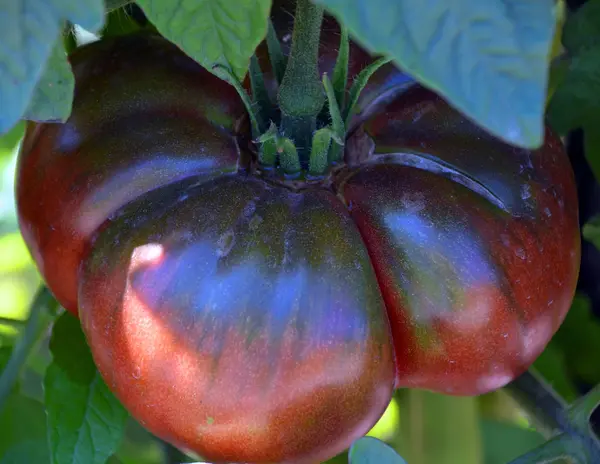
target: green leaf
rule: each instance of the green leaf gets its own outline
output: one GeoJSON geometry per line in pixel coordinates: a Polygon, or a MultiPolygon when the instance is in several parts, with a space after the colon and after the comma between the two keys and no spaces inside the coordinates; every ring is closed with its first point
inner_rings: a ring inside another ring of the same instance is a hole
{"type": "Polygon", "coordinates": [[[587,240],[594,244],[594,246],[600,250],[600,215],[596,215],[585,224],[583,228],[583,237],[587,240]]]}
{"type": "Polygon", "coordinates": [[[389,446],[383,442],[373,437],[363,437],[355,442],[351,447],[349,453],[349,464],[406,464],[406,462],[389,446]]]}
{"type": "Polygon", "coordinates": [[[67,59],[63,41],[57,40],[47,63],[45,71],[38,82],[34,91],[28,107],[22,118],[34,121],[60,121],[64,122],[70,115],[72,105],[74,88],[75,86],[74,77],[67,59]]]}
{"type": "Polygon", "coordinates": [[[248,69],[250,57],[260,42],[266,37],[271,0],[206,0],[200,1],[138,0],[138,4],[162,35],[177,45],[185,52],[211,72],[216,64],[229,68],[240,81],[244,78],[248,69]]]}
{"type": "Polygon", "coordinates": [[[568,18],[563,31],[563,44],[567,50],[569,58],[561,66],[567,70],[560,70],[561,76],[559,83],[553,94],[548,106],[548,119],[553,128],[563,135],[572,129],[583,128],[585,141],[585,156],[596,178],[600,181],[600,137],[597,133],[597,128],[600,123],[600,0],[593,0],[588,2],[568,18]]]}
{"type": "MultiPolygon", "coordinates": [[[[24,114],[29,105],[31,97],[46,68],[46,64],[55,44],[60,37],[60,32],[66,20],[79,25],[90,31],[96,31],[102,26],[104,10],[102,0],[11,0],[0,2],[0,76],[0,134],[9,130],[24,114]]],[[[38,119],[37,115],[29,112],[28,115],[38,119]]]]}
{"type": "Polygon", "coordinates": [[[411,0],[317,0],[344,23],[356,39],[373,52],[390,56],[407,72],[445,97],[456,107],[495,135],[507,141],[526,148],[537,148],[543,140],[543,121],[548,73],[548,61],[555,29],[554,0],[434,0],[422,3],[411,0]]]}
{"type": "Polygon", "coordinates": [[[164,458],[166,445],[155,437],[131,417],[127,422],[124,438],[117,451],[113,457],[117,457],[122,464],[156,464],[165,462],[164,458]]]}
{"type": "Polygon", "coordinates": [[[595,47],[585,49],[575,53],[571,58],[565,75],[555,91],[548,107],[548,119],[553,128],[561,134],[565,134],[572,129],[584,126],[589,122],[592,130],[596,130],[600,115],[598,108],[600,100],[600,50],[600,45],[595,47]]]}
{"type": "MultiPolygon", "coordinates": [[[[556,334],[554,339],[559,345],[565,356],[566,363],[572,376],[578,380],[593,385],[600,382],[600,364],[596,355],[600,352],[600,321],[593,315],[589,299],[581,295],[577,295],[574,300],[565,320],[556,334]]],[[[590,235],[590,228],[586,226],[584,230],[584,235],[590,235]]]]}
{"type": "Polygon", "coordinates": [[[45,464],[49,463],[49,455],[46,437],[46,427],[44,407],[40,402],[17,394],[12,394],[7,403],[0,414],[0,457],[0,464],[21,464],[26,463],[45,464]]]}
{"type": "Polygon", "coordinates": [[[570,16],[563,29],[562,36],[563,45],[572,52],[596,45],[600,42],[600,0],[589,0],[579,8],[576,12],[570,16]]]}
{"type": "Polygon", "coordinates": [[[46,372],[44,383],[48,430],[52,464],[75,463],[104,464],[119,446],[128,415],[124,408],[108,389],[96,368],[78,320],[68,313],[64,313],[55,324],[50,344],[53,360],[46,372]]]}

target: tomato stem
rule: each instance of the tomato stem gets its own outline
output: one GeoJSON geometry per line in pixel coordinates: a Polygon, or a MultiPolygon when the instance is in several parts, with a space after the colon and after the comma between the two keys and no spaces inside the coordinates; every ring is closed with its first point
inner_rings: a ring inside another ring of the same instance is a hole
{"type": "Polygon", "coordinates": [[[513,464],[523,464],[531,462],[549,462],[553,459],[564,455],[565,448],[570,449],[581,456],[580,462],[600,462],[600,441],[595,435],[590,426],[590,417],[600,400],[600,387],[596,387],[573,403],[568,404],[538,372],[532,367],[526,372],[518,377],[505,387],[506,391],[527,411],[532,418],[536,429],[552,440],[510,462],[513,464]]]}
{"type": "Polygon", "coordinates": [[[319,42],[324,8],[314,4],[309,0],[298,0],[296,10],[291,49],[283,79],[278,94],[279,103],[282,113],[281,128],[283,134],[294,142],[298,151],[300,162],[303,167],[307,167],[313,133],[316,129],[317,116],[323,107],[325,100],[323,89],[319,76],[318,65],[319,42]]]}

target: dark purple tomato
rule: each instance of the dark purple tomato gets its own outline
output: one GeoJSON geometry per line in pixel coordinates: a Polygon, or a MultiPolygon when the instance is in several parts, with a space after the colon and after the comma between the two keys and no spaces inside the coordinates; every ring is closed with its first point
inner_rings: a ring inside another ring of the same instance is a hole
{"type": "MultiPolygon", "coordinates": [[[[19,160],[17,198],[20,223],[26,241],[48,285],[64,306],[80,318],[99,370],[109,386],[136,419],[157,435],[212,462],[321,462],[347,448],[353,440],[365,434],[383,413],[395,387],[417,387],[458,395],[476,395],[500,388],[531,365],[564,319],[574,293],[580,258],[577,201],[572,171],[560,141],[548,130],[543,148],[533,151],[516,149],[488,135],[435,94],[417,85],[405,92],[407,77],[392,65],[378,71],[363,97],[347,145],[347,166],[334,170],[325,181],[294,189],[284,179],[264,178],[256,168],[245,111],[233,89],[214,77],[159,36],[137,34],[86,45],[71,57],[77,83],[73,113],[65,124],[30,124],[19,160]]],[[[332,69],[336,34],[323,33],[322,71],[332,69]]],[[[351,77],[371,61],[366,52],[352,45],[351,77]]]]}

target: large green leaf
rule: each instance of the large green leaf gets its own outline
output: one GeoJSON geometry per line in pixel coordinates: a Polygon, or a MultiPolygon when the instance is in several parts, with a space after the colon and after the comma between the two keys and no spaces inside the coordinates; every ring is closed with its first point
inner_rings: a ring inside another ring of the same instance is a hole
{"type": "Polygon", "coordinates": [[[68,313],[64,313],[55,324],[50,344],[53,360],[47,370],[44,383],[48,430],[52,464],[71,464],[75,463],[102,464],[114,453],[121,441],[128,414],[106,386],[96,368],[78,320],[68,313]]]}
{"type": "MultiPolygon", "coordinates": [[[[65,20],[70,21],[92,31],[99,29],[103,22],[104,5],[102,0],[10,0],[0,2],[0,134],[9,130],[24,115],[36,86],[47,69],[46,64],[58,39],[65,20]]],[[[27,116],[37,120],[47,116],[49,111],[43,106],[43,114],[38,115],[35,111],[29,112],[27,116]]],[[[57,108],[62,111],[48,119],[64,119],[64,108],[57,108]]],[[[67,81],[55,81],[56,85],[71,85],[67,82],[73,76],[68,73],[67,81]]],[[[47,95],[47,89],[43,83],[38,90],[47,95]]],[[[50,100],[49,104],[56,107],[58,100],[50,100]]],[[[44,79],[46,83],[53,80],[53,76],[44,79]]],[[[51,68],[46,72],[53,73],[51,68]]]]}
{"type": "Polygon", "coordinates": [[[138,4],[160,33],[180,47],[184,51],[210,71],[216,65],[222,65],[228,68],[241,80],[248,70],[249,60],[258,45],[266,36],[271,0],[201,0],[184,2],[168,0],[137,0],[138,4]]]}
{"type": "Polygon", "coordinates": [[[67,60],[67,55],[65,51],[63,40],[57,40],[48,59],[45,70],[36,86],[26,111],[22,117],[27,120],[40,121],[65,121],[70,114],[72,105],[75,83],[71,68],[67,60]]]}
{"type": "Polygon", "coordinates": [[[317,0],[347,25],[356,39],[372,51],[390,56],[404,69],[425,84],[447,98],[456,107],[495,135],[511,143],[530,148],[539,146],[543,139],[543,119],[548,73],[548,60],[555,28],[554,0],[432,0],[417,2],[413,0],[317,0]]]}

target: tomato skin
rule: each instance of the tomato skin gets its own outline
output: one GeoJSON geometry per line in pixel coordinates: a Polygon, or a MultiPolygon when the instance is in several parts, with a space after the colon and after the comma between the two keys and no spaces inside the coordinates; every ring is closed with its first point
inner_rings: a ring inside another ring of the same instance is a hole
{"type": "Polygon", "coordinates": [[[236,174],[205,182],[189,179],[144,196],[119,212],[99,234],[82,269],[79,293],[81,321],[100,371],[118,397],[141,423],[163,438],[192,449],[211,462],[320,462],[342,451],[371,428],[389,403],[395,382],[393,353],[385,310],[366,248],[342,203],[331,193],[321,189],[295,194],[283,188],[265,185],[262,181],[236,174]]]}
{"type": "Polygon", "coordinates": [[[78,49],[71,58],[76,84],[72,115],[65,124],[29,124],[17,169],[17,200],[21,231],[49,287],[61,304],[72,313],[77,314],[77,270],[89,238],[110,214],[142,193],[183,177],[199,173],[212,174],[237,170],[239,152],[233,135],[242,124],[244,109],[235,91],[221,80],[211,75],[168,42],[155,36],[143,34],[98,42],[78,49]]]}
{"type": "Polygon", "coordinates": [[[375,141],[376,155],[371,163],[356,169],[342,181],[339,188],[369,249],[390,318],[396,351],[398,386],[423,388],[457,395],[476,395],[500,388],[527,369],[539,355],[562,322],[570,306],[577,281],[580,258],[577,200],[573,173],[561,143],[548,128],[544,146],[538,151],[519,150],[499,142],[468,121],[432,92],[418,87],[395,100],[388,108],[365,125],[365,130],[375,141]]]}

